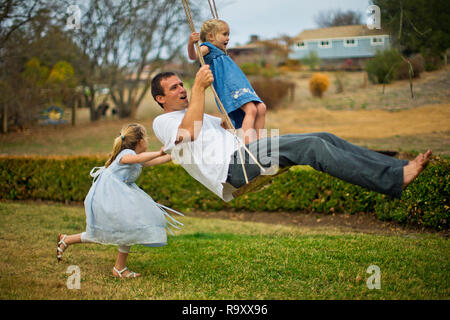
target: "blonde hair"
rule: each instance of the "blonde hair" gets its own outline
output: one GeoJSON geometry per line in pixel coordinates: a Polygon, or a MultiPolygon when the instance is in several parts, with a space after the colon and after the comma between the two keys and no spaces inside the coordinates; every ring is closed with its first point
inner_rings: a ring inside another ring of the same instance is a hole
{"type": "Polygon", "coordinates": [[[119,136],[115,138],[113,147],[112,151],[109,156],[109,159],[106,161],[105,166],[106,168],[115,160],[117,156],[122,150],[126,149],[130,149],[135,150],[136,147],[140,140],[146,138],[147,134],[145,127],[136,123],[132,123],[134,124],[129,124],[124,126],[121,130],[119,136]]]}
{"type": "Polygon", "coordinates": [[[212,33],[214,37],[219,31],[220,31],[222,27],[228,25],[225,21],[217,19],[212,19],[205,21],[202,25],[200,31],[200,39],[203,43],[208,41],[207,36],[208,34],[212,33]]]}

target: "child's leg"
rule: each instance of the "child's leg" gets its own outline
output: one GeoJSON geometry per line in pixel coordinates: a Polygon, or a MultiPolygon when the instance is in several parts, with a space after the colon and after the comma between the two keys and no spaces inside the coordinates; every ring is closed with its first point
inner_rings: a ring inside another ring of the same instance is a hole
{"type": "Polygon", "coordinates": [[[57,257],[58,261],[61,261],[64,252],[67,248],[70,245],[82,242],[82,238],[84,233],[78,233],[80,234],[68,235],[60,234],[58,237],[57,253],[57,257]]]}
{"type": "Polygon", "coordinates": [[[266,109],[266,105],[263,103],[259,103],[255,106],[257,106],[257,113],[255,123],[255,129],[257,133],[257,139],[260,139],[262,133],[259,131],[265,128],[265,121],[266,109]]]}
{"type": "MultiPolygon", "coordinates": [[[[67,247],[70,245],[83,242],[82,241],[82,233],[78,233],[80,234],[68,235],[60,234],[59,237],[59,242],[63,242],[62,241],[62,239],[67,246],[67,247]],[[65,240],[64,238],[65,235],[65,240]]],[[[62,243],[58,246],[63,250],[67,249],[66,248],[63,243],[62,243]]]]}
{"type": "Polygon", "coordinates": [[[242,123],[242,128],[244,136],[244,140],[245,144],[247,144],[257,139],[257,135],[255,129],[255,122],[257,114],[257,108],[254,102],[249,102],[240,107],[245,112],[245,116],[242,123]]]}
{"type": "MultiPolygon", "coordinates": [[[[119,246],[119,251],[116,259],[115,268],[116,270],[113,269],[113,275],[116,277],[120,277],[119,273],[115,270],[122,271],[126,266],[126,261],[130,250],[130,246],[119,246]]],[[[132,271],[126,270],[121,274],[125,279],[128,275],[132,273],[132,271]]],[[[140,275],[139,273],[135,273],[135,277],[139,277],[140,275]]]]}
{"type": "Polygon", "coordinates": [[[67,234],[65,241],[67,245],[75,244],[77,243],[81,243],[82,241],[82,233],[78,233],[80,234],[68,235],[67,234]]]}

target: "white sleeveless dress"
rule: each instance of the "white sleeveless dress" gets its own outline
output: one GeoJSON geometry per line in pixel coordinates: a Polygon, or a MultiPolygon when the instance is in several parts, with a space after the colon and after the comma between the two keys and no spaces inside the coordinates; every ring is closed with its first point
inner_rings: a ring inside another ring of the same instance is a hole
{"type": "Polygon", "coordinates": [[[102,167],[94,167],[90,174],[94,179],[91,187],[84,201],[86,217],[86,230],[85,239],[97,243],[123,245],[129,246],[133,244],[139,244],[147,246],[163,246],[167,244],[167,234],[166,229],[173,234],[167,224],[179,229],[178,225],[183,225],[168,214],[166,210],[182,215],[181,213],[157,203],[145,192],[134,183],[142,171],[142,164],[120,164],[120,159],[127,154],[136,154],[134,150],[126,149],[121,151],[108,168],[102,167]]]}

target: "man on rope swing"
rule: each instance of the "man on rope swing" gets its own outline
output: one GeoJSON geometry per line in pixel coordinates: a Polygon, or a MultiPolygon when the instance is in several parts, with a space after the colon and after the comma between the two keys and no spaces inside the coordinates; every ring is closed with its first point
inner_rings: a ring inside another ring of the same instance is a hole
{"type": "MultiPolygon", "coordinates": [[[[175,73],[169,72],[160,73],[152,79],[152,96],[165,112],[155,118],[153,124],[154,133],[164,145],[164,151],[171,154],[173,161],[179,164],[194,178],[225,201],[233,200],[232,192],[246,183],[242,164],[239,160],[238,146],[235,135],[229,132],[221,119],[204,113],[205,91],[214,80],[208,65],[204,65],[197,73],[191,92],[191,98],[189,103],[183,83],[175,73]]],[[[428,150],[425,154],[420,154],[412,161],[398,159],[354,145],[329,133],[321,132],[305,134],[290,134],[277,137],[262,138],[247,145],[250,151],[264,168],[276,165],[281,168],[294,165],[308,165],[316,169],[353,184],[400,199],[403,190],[425,169],[431,157],[432,151],[428,150]]],[[[259,166],[250,158],[242,147],[242,154],[245,154],[245,168],[249,181],[262,174],[259,166]]]]}

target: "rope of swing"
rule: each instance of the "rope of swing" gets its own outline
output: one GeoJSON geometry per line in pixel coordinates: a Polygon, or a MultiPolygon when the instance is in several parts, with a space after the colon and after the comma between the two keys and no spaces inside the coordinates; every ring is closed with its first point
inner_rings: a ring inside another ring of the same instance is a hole
{"type": "MultiPolygon", "coordinates": [[[[236,130],[229,117],[213,86],[210,87],[219,106],[220,111],[225,115],[225,119],[229,128],[231,128],[234,136],[238,142],[238,144],[242,146],[252,159],[259,167],[264,173],[265,170],[243,142],[238,138],[236,130]]],[[[186,16],[191,32],[196,32],[195,29],[189,4],[189,0],[182,0],[182,2],[186,16]]],[[[244,160],[241,149],[238,145],[238,151],[242,166],[246,183],[247,184],[249,183],[247,174],[244,163],[244,160]]],[[[199,44],[196,41],[195,47],[201,66],[206,65],[202,54],[201,53],[199,44]]],[[[212,1],[208,0],[213,17],[216,19],[218,18],[217,11],[214,0],[213,0],[213,7],[210,2],[212,1]]]]}
{"type": "Polygon", "coordinates": [[[216,6],[215,4],[215,0],[212,0],[213,5],[211,4],[211,0],[208,0],[209,5],[211,12],[212,15],[214,19],[219,19],[216,6]],[[214,7],[214,11],[213,9],[214,7]]]}

